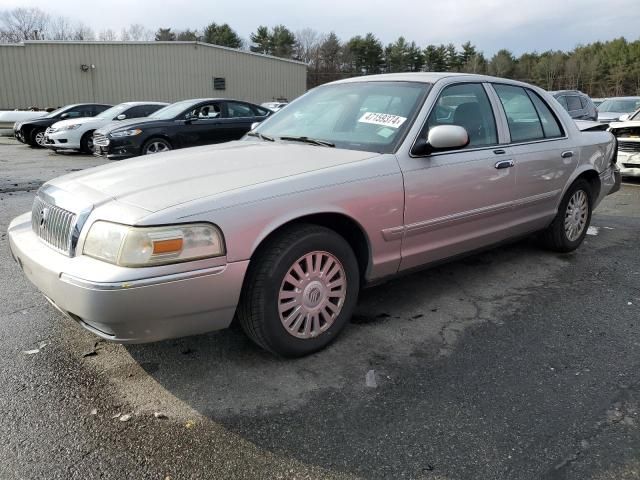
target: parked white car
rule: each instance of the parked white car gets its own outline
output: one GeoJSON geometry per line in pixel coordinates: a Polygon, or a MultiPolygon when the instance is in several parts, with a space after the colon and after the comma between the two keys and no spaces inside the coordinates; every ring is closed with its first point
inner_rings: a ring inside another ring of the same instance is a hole
{"type": "Polygon", "coordinates": [[[161,102],[126,102],[114,106],[95,116],[63,120],[54,124],[45,131],[45,146],[55,151],[62,150],[76,150],[88,153],[93,153],[93,132],[97,129],[103,127],[112,122],[147,116],[169,104],[161,102]]]}
{"type": "Polygon", "coordinates": [[[288,103],[286,102],[266,102],[261,104],[262,107],[265,107],[269,109],[274,112],[278,111],[285,107],[288,103]]]}
{"type": "Polygon", "coordinates": [[[622,176],[631,177],[640,177],[640,109],[629,116],[627,120],[610,124],[609,130],[616,136],[618,143],[618,164],[622,176]]]}

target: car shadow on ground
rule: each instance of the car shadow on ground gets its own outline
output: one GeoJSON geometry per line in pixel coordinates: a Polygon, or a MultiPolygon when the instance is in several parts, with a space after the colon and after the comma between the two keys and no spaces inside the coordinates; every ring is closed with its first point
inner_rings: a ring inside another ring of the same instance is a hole
{"type": "Polygon", "coordinates": [[[254,415],[299,408],[320,391],[329,389],[364,388],[366,371],[375,369],[382,385],[387,381],[385,369],[446,357],[467,327],[495,320],[512,308],[512,300],[546,278],[554,266],[569,262],[572,256],[560,256],[541,250],[533,240],[526,240],[430,269],[411,274],[362,291],[354,317],[335,343],[325,350],[306,358],[290,360],[275,357],[257,347],[247,339],[236,324],[229,329],[204,335],[143,345],[130,345],[126,347],[132,358],[164,388],[196,410],[218,420],[244,414],[254,415]]]}

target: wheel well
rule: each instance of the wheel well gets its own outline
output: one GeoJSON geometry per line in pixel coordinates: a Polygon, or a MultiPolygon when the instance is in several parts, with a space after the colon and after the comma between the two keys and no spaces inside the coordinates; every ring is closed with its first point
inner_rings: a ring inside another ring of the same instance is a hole
{"type": "Polygon", "coordinates": [[[284,229],[297,224],[312,224],[319,225],[334,231],[343,237],[349,244],[355,253],[359,268],[361,279],[364,279],[371,258],[369,241],[363,229],[355,220],[343,214],[335,213],[318,213],[297,218],[282,225],[273,231],[263,239],[254,251],[252,255],[252,259],[257,255],[268,241],[284,229]]]}
{"type": "Polygon", "coordinates": [[[151,141],[157,139],[161,139],[167,142],[173,149],[173,145],[170,139],[164,135],[160,134],[156,134],[151,136],[143,143],[143,148],[151,141]]]}
{"type": "Polygon", "coordinates": [[[598,173],[594,170],[589,170],[582,173],[578,176],[576,180],[580,179],[584,179],[590,183],[592,191],[593,199],[594,202],[599,197],[601,186],[600,178],[598,173]]]}

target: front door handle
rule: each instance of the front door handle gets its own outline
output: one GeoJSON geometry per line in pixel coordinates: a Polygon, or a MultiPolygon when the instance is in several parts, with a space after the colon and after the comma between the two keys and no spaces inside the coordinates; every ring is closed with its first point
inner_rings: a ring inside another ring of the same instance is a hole
{"type": "Polygon", "coordinates": [[[561,153],[561,158],[569,158],[573,157],[574,152],[572,151],[566,151],[561,153]]]}
{"type": "Polygon", "coordinates": [[[514,167],[515,164],[513,160],[503,160],[496,163],[495,166],[496,169],[502,169],[514,167]]]}

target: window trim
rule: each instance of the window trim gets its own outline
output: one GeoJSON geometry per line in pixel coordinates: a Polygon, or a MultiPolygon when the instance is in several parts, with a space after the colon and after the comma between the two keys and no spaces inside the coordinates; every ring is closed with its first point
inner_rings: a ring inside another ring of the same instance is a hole
{"type": "MultiPolygon", "coordinates": [[[[555,116],[558,121],[563,132],[563,137],[546,138],[516,142],[514,142],[511,138],[510,130],[508,130],[508,121],[507,124],[507,131],[509,139],[509,143],[503,144],[506,146],[517,146],[562,140],[565,140],[569,138],[565,125],[559,119],[555,111],[547,101],[545,103],[555,116]]],[[[497,97],[497,93],[493,87],[493,85],[499,85],[514,86],[523,88],[526,90],[531,90],[536,94],[535,90],[525,86],[499,82],[491,82],[491,86],[497,97]]],[[[506,123],[506,114],[500,101],[501,115],[503,115],[506,123]]],[[[538,95],[543,101],[544,101],[543,95],[538,95]]],[[[565,108],[560,104],[563,109],[565,108]]]]}
{"type": "Polygon", "coordinates": [[[410,158],[427,158],[436,156],[485,150],[495,149],[501,145],[501,126],[496,115],[495,106],[492,98],[492,94],[488,91],[488,83],[481,81],[460,81],[445,84],[438,92],[434,100],[430,106],[420,127],[408,150],[408,154],[410,158]],[[452,86],[464,85],[466,84],[473,84],[480,85],[484,90],[493,113],[496,130],[497,143],[491,145],[481,146],[473,148],[465,148],[453,150],[448,150],[440,152],[433,152],[428,154],[418,155],[413,153],[416,143],[421,136],[427,124],[429,118],[432,112],[436,107],[441,94],[448,88],[452,86]]]}
{"type": "Polygon", "coordinates": [[[226,116],[222,118],[225,118],[231,120],[239,119],[256,118],[268,117],[269,115],[254,115],[246,117],[232,117],[228,116],[229,111],[228,107],[229,103],[234,103],[244,105],[250,110],[253,111],[253,105],[249,103],[235,100],[225,100],[221,103],[224,103],[224,107],[226,112],[226,116]]]}
{"type": "Polygon", "coordinates": [[[543,98],[530,88],[523,87],[530,99],[532,103],[540,121],[544,135],[544,139],[553,139],[566,137],[566,132],[564,126],[550,106],[543,98]],[[543,122],[537,107],[531,95],[535,95],[547,108],[556,122],[562,134],[556,137],[547,137],[543,122]]]}

